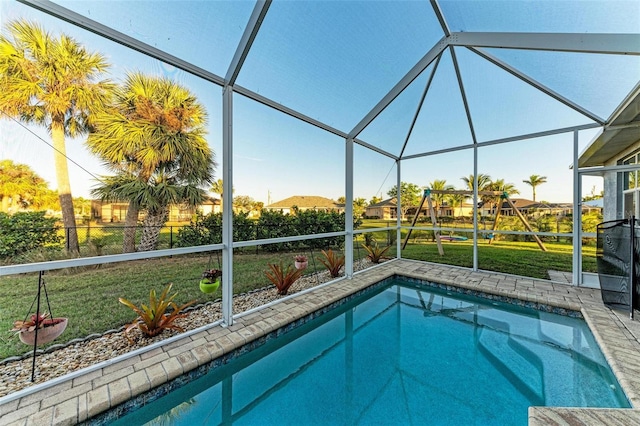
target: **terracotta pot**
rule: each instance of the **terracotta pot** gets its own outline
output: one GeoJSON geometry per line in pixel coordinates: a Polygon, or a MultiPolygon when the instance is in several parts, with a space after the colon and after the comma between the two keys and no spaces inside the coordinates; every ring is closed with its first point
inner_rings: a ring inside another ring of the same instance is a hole
{"type": "Polygon", "coordinates": [[[214,293],[219,288],[220,282],[220,278],[218,278],[213,282],[212,282],[208,279],[204,279],[200,280],[199,286],[201,291],[206,294],[214,293]]]}
{"type": "MultiPolygon", "coordinates": [[[[53,321],[58,321],[54,324],[46,325],[38,329],[37,346],[51,342],[62,334],[68,325],[68,318],[54,318],[53,321]]],[[[35,330],[31,331],[21,331],[18,336],[23,343],[33,346],[36,337],[35,330]]]]}
{"type": "Polygon", "coordinates": [[[308,261],[301,262],[295,261],[294,264],[295,268],[298,269],[305,269],[308,265],[308,261]]]}

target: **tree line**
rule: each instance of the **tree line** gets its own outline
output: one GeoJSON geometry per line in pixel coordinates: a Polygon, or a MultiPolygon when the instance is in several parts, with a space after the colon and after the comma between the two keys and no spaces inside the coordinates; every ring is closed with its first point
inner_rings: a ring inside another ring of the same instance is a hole
{"type": "MultiPolygon", "coordinates": [[[[421,187],[413,183],[401,182],[400,187],[401,213],[406,218],[407,210],[416,208],[420,202],[422,196],[425,189],[441,191],[453,191],[457,189],[453,185],[448,184],[446,180],[440,180],[436,179],[428,184],[427,187],[421,187]]],[[[520,193],[513,183],[509,183],[502,179],[492,179],[490,175],[484,174],[478,174],[477,181],[478,191],[497,191],[505,193],[509,196],[516,195],[520,193]]],[[[455,210],[456,206],[462,208],[464,202],[473,197],[462,194],[431,194],[431,198],[433,202],[435,211],[439,213],[439,207],[445,202],[455,210]]],[[[536,187],[547,182],[547,176],[531,175],[528,179],[522,181],[532,187],[533,193],[533,201],[536,201],[536,187]]],[[[496,207],[501,203],[501,196],[489,195],[479,195],[480,205],[489,204],[496,207]]],[[[460,178],[464,183],[464,190],[472,192],[477,178],[472,174],[460,178]]],[[[393,198],[396,197],[398,192],[395,184],[386,194],[393,198]]]]}
{"type": "Polygon", "coordinates": [[[79,251],[74,209],[66,155],[66,138],[87,135],[87,148],[102,160],[112,174],[101,178],[91,194],[105,201],[127,201],[129,205],[125,222],[126,230],[123,252],[135,251],[134,240],[139,211],[146,212],[139,251],[153,249],[157,241],[159,230],[166,222],[170,204],[199,205],[207,195],[204,189],[213,182],[215,166],[214,155],[206,140],[207,113],[204,107],[188,89],[168,79],[131,71],[120,84],[110,80],[107,75],[110,65],[103,54],[90,51],[70,36],[63,34],[55,36],[36,23],[24,20],[7,22],[0,37],[0,109],[2,116],[47,128],[52,140],[59,202],[67,238],[66,247],[72,254],[79,251]]]}

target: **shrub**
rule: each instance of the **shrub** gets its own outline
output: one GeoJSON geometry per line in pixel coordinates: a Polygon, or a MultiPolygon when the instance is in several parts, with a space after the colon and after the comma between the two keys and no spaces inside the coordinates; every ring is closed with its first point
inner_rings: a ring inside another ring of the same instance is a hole
{"type": "Polygon", "coordinates": [[[374,263],[379,263],[383,258],[384,254],[388,251],[391,246],[387,246],[383,248],[379,248],[378,244],[376,243],[370,246],[362,245],[367,252],[367,257],[374,263]]]}
{"type": "MultiPolygon", "coordinates": [[[[257,221],[248,218],[246,213],[233,214],[233,222],[234,241],[247,241],[257,239],[265,239],[344,231],[345,214],[334,211],[327,212],[311,210],[302,211],[294,208],[295,214],[285,214],[281,211],[263,211],[257,221]]],[[[216,213],[205,216],[198,215],[194,222],[178,231],[177,246],[182,247],[222,243],[222,214],[216,213]]],[[[285,242],[273,244],[264,244],[259,247],[267,252],[288,251],[303,248],[317,248],[342,247],[345,237],[332,237],[302,241],[285,242]]],[[[354,219],[354,228],[361,225],[361,219],[354,219]]]]}
{"type": "MultiPolygon", "coordinates": [[[[296,213],[292,220],[297,233],[296,235],[306,235],[344,231],[345,226],[345,214],[334,211],[325,212],[312,210],[300,211],[296,209],[296,213]]],[[[306,242],[310,248],[343,247],[344,237],[329,237],[331,238],[314,239],[306,242]]],[[[357,219],[354,222],[354,229],[358,228],[362,221],[357,219]]]]}
{"type": "MultiPolygon", "coordinates": [[[[298,235],[294,223],[294,219],[292,215],[282,213],[282,211],[265,211],[263,210],[260,217],[257,222],[256,235],[257,239],[263,239],[284,237],[298,235]]],[[[291,250],[297,246],[296,242],[285,242],[281,243],[260,245],[260,247],[267,252],[274,252],[278,251],[291,250]]]]}
{"type": "MultiPolygon", "coordinates": [[[[206,216],[198,214],[193,222],[189,225],[179,229],[176,245],[179,247],[184,247],[211,244],[217,244],[222,243],[222,213],[212,213],[206,216]]],[[[247,213],[233,213],[233,235],[234,241],[245,241],[255,239],[255,221],[248,218],[247,213]]]]}
{"type": "Polygon", "coordinates": [[[7,258],[22,254],[38,249],[57,249],[61,248],[61,238],[57,234],[58,229],[55,218],[49,218],[45,217],[45,211],[39,212],[20,212],[10,215],[0,212],[0,258],[7,258]]]}
{"type": "Polygon", "coordinates": [[[287,265],[286,271],[283,267],[281,262],[280,264],[270,264],[268,265],[271,271],[265,271],[265,274],[278,290],[278,295],[286,295],[291,285],[302,276],[304,269],[296,269],[291,267],[291,265],[287,265]]]}
{"type": "Polygon", "coordinates": [[[345,262],[345,256],[337,254],[330,249],[327,251],[321,251],[325,259],[320,258],[320,262],[329,270],[331,277],[335,278],[340,275],[340,269],[344,266],[345,262]]]}
{"type": "MultiPolygon", "coordinates": [[[[176,247],[185,247],[209,244],[213,244],[212,238],[212,234],[209,228],[205,223],[205,219],[202,215],[198,213],[193,221],[187,226],[182,227],[178,231],[176,243],[176,247]]],[[[220,240],[221,242],[221,228],[219,229],[220,240]]]]}
{"type": "Polygon", "coordinates": [[[183,332],[182,328],[175,324],[175,321],[186,316],[182,311],[187,307],[196,302],[194,301],[189,302],[179,307],[173,301],[177,294],[168,295],[172,287],[170,282],[165,288],[159,297],[156,297],[155,289],[150,290],[149,306],[143,304],[139,307],[135,306],[132,302],[120,297],[118,301],[131,309],[139,315],[134,321],[125,328],[125,334],[129,340],[128,333],[135,327],[139,328],[146,336],[151,337],[155,336],[168,329],[171,329],[183,332]],[[172,308],[172,312],[167,312],[168,308],[172,308]]]}

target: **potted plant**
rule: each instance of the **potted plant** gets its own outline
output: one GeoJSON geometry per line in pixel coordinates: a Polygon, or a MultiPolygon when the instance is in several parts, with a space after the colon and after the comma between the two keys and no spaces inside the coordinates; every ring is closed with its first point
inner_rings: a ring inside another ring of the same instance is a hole
{"type": "Polygon", "coordinates": [[[201,291],[206,294],[214,293],[219,287],[222,274],[222,270],[216,269],[210,269],[204,271],[200,280],[199,285],[201,291]]]}
{"type": "Polygon", "coordinates": [[[294,259],[295,260],[294,264],[296,269],[305,269],[308,265],[308,259],[306,255],[296,255],[294,259]]]}
{"type": "Polygon", "coordinates": [[[66,328],[68,323],[68,318],[48,318],[50,314],[40,314],[32,314],[29,319],[23,321],[19,320],[14,322],[14,326],[12,330],[16,332],[22,342],[29,345],[33,345],[36,341],[36,328],[37,330],[37,346],[51,342],[62,334],[66,328]]]}

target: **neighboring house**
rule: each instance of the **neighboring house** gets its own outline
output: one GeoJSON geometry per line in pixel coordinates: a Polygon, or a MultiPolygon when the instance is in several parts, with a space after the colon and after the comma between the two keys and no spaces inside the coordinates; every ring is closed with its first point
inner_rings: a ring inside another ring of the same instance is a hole
{"type": "MultiPolygon", "coordinates": [[[[535,218],[547,215],[562,216],[573,214],[573,203],[558,203],[536,202],[527,199],[517,198],[510,198],[516,207],[523,215],[535,218]]],[[[502,204],[502,208],[501,215],[508,216],[515,216],[516,214],[508,203],[505,200],[502,204]]],[[[586,203],[582,205],[582,214],[594,211],[601,211],[602,207],[595,204],[591,205],[586,203]]],[[[495,209],[489,209],[486,214],[495,215],[495,209]]]]}
{"type": "MultiPolygon", "coordinates": [[[[529,210],[533,210],[539,203],[533,201],[528,199],[518,198],[508,197],[514,205],[520,212],[524,214],[528,214],[529,210]]],[[[516,216],[516,214],[513,210],[511,206],[507,201],[503,201],[501,208],[501,215],[510,216],[516,216]]]]}
{"type": "MultiPolygon", "coordinates": [[[[92,200],[91,205],[91,218],[100,222],[124,222],[126,217],[128,206],[127,202],[104,203],[99,200],[92,200]]],[[[194,214],[199,211],[205,216],[211,213],[217,213],[221,211],[219,199],[209,198],[203,203],[195,208],[182,205],[170,205],[168,221],[183,222],[192,220],[194,214]]],[[[145,215],[144,211],[139,213],[139,220],[143,220],[145,215]]]]}
{"type": "MultiPolygon", "coordinates": [[[[365,216],[369,218],[374,218],[386,220],[396,219],[397,206],[395,197],[393,197],[371,205],[366,207],[365,212],[365,216]]],[[[473,210],[473,205],[468,203],[463,203],[461,208],[460,206],[452,207],[445,202],[438,206],[437,218],[438,217],[452,216],[450,217],[468,216],[472,214],[473,210]]],[[[418,206],[413,206],[408,208],[406,214],[406,219],[412,219],[415,215],[418,206]]],[[[428,204],[425,200],[420,212],[420,216],[424,216],[429,217],[428,204]]],[[[435,203],[433,203],[434,207],[435,209],[435,203]]]]}
{"type": "Polygon", "coordinates": [[[365,217],[370,218],[381,219],[385,220],[396,219],[397,208],[396,197],[390,198],[368,206],[365,209],[365,217]]]}
{"type": "Polygon", "coordinates": [[[306,196],[293,196],[269,205],[263,207],[262,211],[280,211],[285,214],[293,213],[293,206],[297,207],[301,211],[309,210],[322,211],[333,211],[344,212],[344,204],[340,204],[333,200],[319,196],[306,196]]]}
{"type": "Polygon", "coordinates": [[[580,169],[588,167],[604,166],[610,169],[602,172],[604,180],[603,217],[604,221],[626,218],[632,216],[640,217],[640,184],[638,179],[640,166],[640,88],[636,88],[635,92],[627,98],[611,116],[608,126],[587,146],[578,159],[578,165],[580,169]],[[615,166],[625,166],[625,171],[619,172],[615,170],[615,166]]]}
{"type": "MultiPolygon", "coordinates": [[[[442,216],[459,217],[465,216],[467,217],[472,216],[474,207],[473,203],[462,202],[462,206],[458,205],[454,207],[455,206],[448,205],[446,202],[442,205],[438,207],[440,211],[438,217],[442,216]]],[[[427,207],[424,205],[423,209],[427,207]]]]}
{"type": "MultiPolygon", "coordinates": [[[[549,214],[557,216],[565,216],[572,213],[573,203],[553,203],[535,202],[531,200],[520,198],[511,198],[511,200],[519,211],[524,215],[531,217],[538,217],[549,214]]],[[[396,218],[396,198],[391,198],[366,207],[365,217],[374,218],[387,220],[396,218]]],[[[472,216],[474,207],[473,203],[464,203],[460,206],[452,207],[445,202],[438,207],[437,217],[468,217],[472,216]]],[[[496,208],[489,203],[486,203],[477,210],[481,216],[494,216],[496,212],[496,208]]],[[[506,216],[515,216],[516,214],[507,202],[503,201],[501,209],[501,215],[506,216]]],[[[585,203],[582,207],[583,213],[602,210],[601,204],[589,204],[585,203]]],[[[429,218],[428,204],[426,200],[420,211],[420,215],[429,218]]],[[[417,206],[407,209],[407,219],[413,219],[417,206]]]]}
{"type": "Polygon", "coordinates": [[[597,209],[602,210],[604,206],[603,199],[599,198],[600,199],[596,199],[588,201],[584,201],[582,204],[583,208],[583,213],[585,209],[597,209]]]}

